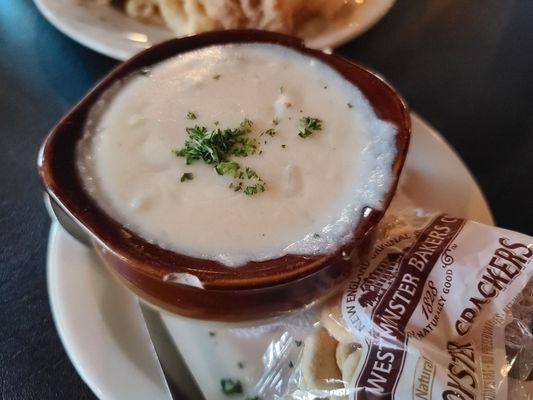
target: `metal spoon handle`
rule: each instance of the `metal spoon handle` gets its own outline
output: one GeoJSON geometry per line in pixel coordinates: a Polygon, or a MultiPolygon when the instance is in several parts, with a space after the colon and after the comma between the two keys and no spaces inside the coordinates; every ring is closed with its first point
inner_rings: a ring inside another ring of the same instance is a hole
{"type": "MultiPolygon", "coordinates": [[[[138,303],[154,349],[169,392],[171,396],[172,400],[206,400],[202,392],[195,379],[178,349],[175,345],[159,313],[143,303],[140,299],[138,303]]],[[[74,238],[81,243],[89,247],[92,247],[91,241],[87,233],[60,208],[49,196],[45,194],[45,204],[51,217],[56,219],[63,228],[74,238]]]]}

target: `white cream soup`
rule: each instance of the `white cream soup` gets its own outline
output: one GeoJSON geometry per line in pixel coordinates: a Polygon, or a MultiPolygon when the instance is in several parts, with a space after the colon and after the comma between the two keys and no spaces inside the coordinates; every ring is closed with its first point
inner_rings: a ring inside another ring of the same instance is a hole
{"type": "Polygon", "coordinates": [[[247,44],[214,46],[173,57],[127,79],[100,100],[87,126],[87,131],[79,147],[79,170],[88,190],[107,213],[143,238],[164,248],[194,257],[216,260],[229,266],[238,266],[248,261],[272,259],[287,254],[321,254],[333,251],[349,239],[364,206],[381,207],[380,201],[391,182],[391,166],[395,153],[394,139],[395,127],[378,119],[363,94],[330,67],[310,57],[277,45],[247,44]],[[217,173],[212,159],[186,160],[185,155],[198,154],[194,149],[209,153],[214,148],[198,142],[198,134],[204,138],[218,127],[225,136],[241,134],[247,146],[234,145],[220,157],[232,167],[222,176],[217,173]],[[249,131],[237,129],[246,118],[254,124],[249,131]],[[246,178],[246,168],[253,170],[257,175],[246,178]],[[185,148],[179,157],[174,151],[185,148]]]}

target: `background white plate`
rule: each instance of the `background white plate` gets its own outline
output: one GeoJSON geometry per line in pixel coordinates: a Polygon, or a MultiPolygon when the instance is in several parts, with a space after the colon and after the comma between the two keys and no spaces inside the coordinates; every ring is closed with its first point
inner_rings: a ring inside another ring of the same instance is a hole
{"type": "MultiPolygon", "coordinates": [[[[174,34],[165,27],[145,24],[130,18],[120,11],[108,6],[96,4],[96,2],[79,0],[33,0],[37,7],[49,22],[66,35],[83,45],[91,49],[115,59],[124,60],[141,50],[145,49],[156,43],[172,38],[174,34]]],[[[303,35],[309,47],[322,49],[335,47],[352,39],[362,34],[380,20],[394,4],[395,0],[361,0],[361,4],[356,7],[350,15],[343,15],[341,19],[336,20],[326,26],[315,29],[313,35],[303,35]]]]}
{"type": "MultiPolygon", "coordinates": [[[[158,400],[169,399],[135,298],[115,282],[89,249],[78,243],[54,223],[51,228],[48,255],[48,284],[52,311],[61,339],[72,362],[83,379],[100,399],[158,400]]],[[[440,210],[488,224],[494,223],[488,205],[475,181],[465,166],[441,136],[419,118],[413,115],[413,135],[409,153],[402,177],[401,190],[411,198],[419,207],[440,210]]],[[[243,379],[245,384],[254,382],[260,372],[260,355],[264,352],[265,343],[254,343],[251,339],[236,345],[234,336],[224,334],[227,329],[165,315],[163,319],[209,400],[220,398],[219,378],[233,376],[243,379]],[[245,361],[247,367],[241,371],[236,367],[237,361],[245,361]],[[215,339],[209,336],[210,329],[218,331],[215,339]]]]}

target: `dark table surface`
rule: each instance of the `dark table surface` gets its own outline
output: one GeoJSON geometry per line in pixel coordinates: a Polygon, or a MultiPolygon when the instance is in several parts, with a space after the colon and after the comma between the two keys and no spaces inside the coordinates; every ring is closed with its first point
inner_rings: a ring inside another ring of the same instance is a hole
{"type": "MultiPolygon", "coordinates": [[[[456,149],[478,180],[491,206],[497,223],[501,226],[533,235],[533,0],[400,0],[379,24],[366,34],[339,49],[341,54],[364,63],[379,71],[399,89],[413,109],[431,122],[456,149]]],[[[46,132],[94,83],[115,65],[115,61],[88,50],[58,32],[41,17],[30,0],[0,0],[0,315],[0,394],[2,399],[86,399],[95,397],[77,375],[62,347],[53,324],[47,296],[45,263],[48,233],[50,222],[42,203],[42,194],[35,166],[38,148],[46,132]]]]}

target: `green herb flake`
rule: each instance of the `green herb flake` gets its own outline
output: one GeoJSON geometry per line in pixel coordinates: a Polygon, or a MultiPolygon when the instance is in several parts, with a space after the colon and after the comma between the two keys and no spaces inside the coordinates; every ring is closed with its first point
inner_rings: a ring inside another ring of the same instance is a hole
{"type": "Polygon", "coordinates": [[[187,127],[186,131],[189,136],[182,148],[173,150],[174,154],[179,157],[184,157],[187,165],[199,160],[213,166],[218,175],[230,175],[235,180],[228,186],[235,191],[242,191],[247,195],[253,195],[265,191],[266,183],[250,168],[242,168],[237,162],[229,160],[230,156],[245,157],[256,153],[259,145],[257,140],[248,136],[253,130],[253,122],[248,119],[244,119],[237,129],[221,129],[217,127],[211,130],[204,126],[187,127]]]}
{"type": "Polygon", "coordinates": [[[245,170],[246,176],[249,180],[250,179],[258,178],[258,176],[256,172],[252,169],[248,167],[247,166],[245,170]]]}
{"type": "Polygon", "coordinates": [[[219,74],[217,74],[213,76],[214,81],[215,80],[219,80],[221,77],[221,75],[219,74]]]}
{"type": "Polygon", "coordinates": [[[247,196],[252,196],[265,191],[266,190],[266,186],[265,182],[260,179],[259,179],[257,183],[255,185],[251,185],[247,186],[244,190],[244,194],[249,195],[247,196]]]}
{"type": "Polygon", "coordinates": [[[197,115],[193,112],[189,111],[186,116],[187,119],[189,120],[193,120],[197,119],[197,115]]]}
{"type": "Polygon", "coordinates": [[[322,130],[322,121],[317,118],[307,116],[300,119],[300,124],[298,127],[298,135],[302,138],[306,138],[313,134],[316,131],[322,130]]]}
{"type": "Polygon", "coordinates": [[[279,117],[278,119],[277,117],[272,120],[273,125],[277,126],[280,122],[279,117]]]}
{"type": "Polygon", "coordinates": [[[302,341],[300,340],[295,340],[295,343],[297,347],[300,347],[302,345],[302,341]]]}
{"type": "Polygon", "coordinates": [[[210,337],[215,337],[216,335],[216,333],[212,331],[210,331],[209,334],[210,337]]]}
{"type": "Polygon", "coordinates": [[[293,362],[290,360],[289,361],[289,368],[293,368],[294,366],[293,362]]]}
{"type": "Polygon", "coordinates": [[[226,162],[222,162],[216,165],[215,167],[215,171],[220,175],[230,175],[235,178],[237,177],[240,169],[240,165],[236,162],[230,161],[226,162]]]}
{"type": "MultiPolygon", "coordinates": [[[[187,127],[186,131],[189,136],[184,145],[181,149],[176,149],[174,152],[177,156],[185,158],[188,165],[197,160],[201,160],[210,165],[215,165],[226,160],[227,156],[236,153],[236,149],[244,147],[243,143],[247,143],[245,135],[249,134],[249,129],[241,127],[234,129],[224,129],[216,128],[210,131],[204,126],[196,126],[192,127],[187,127]]],[[[245,150],[239,150],[241,154],[245,150]]]]}
{"type": "Polygon", "coordinates": [[[242,190],[243,183],[241,182],[237,182],[239,183],[232,182],[231,184],[230,182],[229,188],[235,191],[236,192],[238,192],[242,190]]]}
{"type": "Polygon", "coordinates": [[[353,105],[351,103],[347,103],[348,108],[351,108],[349,109],[353,108],[353,105]]]}
{"type": "Polygon", "coordinates": [[[257,153],[258,144],[259,144],[255,138],[242,137],[238,139],[235,146],[232,150],[231,154],[238,157],[246,157],[253,154],[257,153]]]}
{"type": "Polygon", "coordinates": [[[243,193],[249,196],[252,196],[265,191],[266,189],[266,184],[258,175],[252,168],[246,167],[244,173],[239,174],[239,179],[244,179],[239,182],[240,189],[246,184],[243,190],[243,193]],[[246,179],[246,182],[243,180],[246,179]]]}
{"type": "Polygon", "coordinates": [[[237,365],[239,369],[243,369],[244,367],[244,363],[241,361],[240,360],[237,364],[237,365]]]}
{"type": "Polygon", "coordinates": [[[276,135],[277,133],[277,131],[275,129],[271,128],[264,131],[259,135],[261,136],[265,134],[270,136],[272,137],[276,135]]]}
{"type": "Polygon", "coordinates": [[[242,394],[243,390],[241,382],[238,380],[231,379],[227,378],[225,378],[220,381],[223,393],[227,395],[236,394],[242,394]]]}
{"type": "Polygon", "coordinates": [[[253,126],[253,122],[247,118],[245,118],[240,124],[241,129],[243,129],[244,130],[246,134],[251,132],[251,130],[253,126]]]}
{"type": "Polygon", "coordinates": [[[193,180],[194,177],[192,173],[188,172],[187,173],[183,173],[180,179],[180,182],[184,182],[189,180],[193,180]]]}
{"type": "Polygon", "coordinates": [[[284,86],[280,86],[279,89],[279,93],[282,94],[284,93],[284,86]]]}
{"type": "Polygon", "coordinates": [[[320,234],[316,233],[314,233],[313,236],[315,238],[320,238],[320,234]]]}

